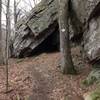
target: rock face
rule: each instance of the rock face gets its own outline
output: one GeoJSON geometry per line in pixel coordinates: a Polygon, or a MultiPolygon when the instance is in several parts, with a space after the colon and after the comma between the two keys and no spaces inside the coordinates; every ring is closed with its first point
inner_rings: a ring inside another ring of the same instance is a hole
{"type": "Polygon", "coordinates": [[[100,2],[99,5],[99,10],[97,6],[96,9],[94,9],[93,13],[92,11],[90,18],[93,14],[94,16],[89,22],[88,29],[85,33],[84,36],[84,48],[86,55],[89,59],[89,61],[94,61],[95,64],[95,60],[96,61],[100,60],[100,14],[98,14],[99,12],[97,11],[100,11],[100,2]],[[94,15],[95,11],[97,13],[94,15]]]}
{"type": "MultiPolygon", "coordinates": [[[[35,48],[39,46],[46,38],[52,34],[55,34],[55,31],[59,33],[58,24],[58,12],[56,0],[44,0],[34,8],[31,11],[27,17],[28,18],[23,18],[20,20],[19,21],[16,26],[16,30],[17,30],[13,43],[13,54],[11,54],[15,57],[24,57],[29,55],[33,52],[35,48]]],[[[71,23],[74,23],[73,28],[75,25],[76,32],[77,30],[76,34],[79,33],[80,33],[81,29],[80,31],[80,26],[82,26],[82,24],[80,20],[79,20],[75,15],[71,18],[75,20],[71,23]],[[76,23],[77,21],[77,25],[76,23]]]]}
{"type": "Polygon", "coordinates": [[[33,9],[32,10],[30,13],[27,18],[24,18],[19,21],[16,26],[17,31],[13,44],[13,56],[15,57],[19,57],[28,56],[32,51],[33,50],[40,44],[50,35],[54,32],[58,25],[57,22],[57,8],[56,3],[55,1],[57,0],[48,0],[50,1],[45,0],[39,4],[33,9]]]}
{"type": "MultiPolygon", "coordinates": [[[[44,40],[52,34],[56,34],[54,33],[57,32],[59,33],[58,28],[58,20],[57,22],[58,16],[58,12],[56,0],[41,0],[43,1],[34,8],[31,11],[27,17],[28,18],[23,18],[17,22],[16,29],[17,30],[16,34],[14,38],[14,40],[11,47],[13,47],[12,54],[15,57],[22,57],[29,56],[37,47],[42,44],[44,40]]],[[[71,8],[72,7],[70,15],[72,27],[71,29],[74,35],[72,37],[76,34],[76,36],[82,32],[83,22],[84,24],[84,19],[88,19],[90,13],[93,9],[97,3],[99,1],[97,0],[83,0],[83,2],[80,1],[82,0],[71,0],[72,2],[71,8]],[[89,14],[86,13],[88,12],[89,14]]],[[[89,37],[88,35],[87,37],[89,37]]],[[[88,51],[87,49],[86,51],[88,51]]]]}

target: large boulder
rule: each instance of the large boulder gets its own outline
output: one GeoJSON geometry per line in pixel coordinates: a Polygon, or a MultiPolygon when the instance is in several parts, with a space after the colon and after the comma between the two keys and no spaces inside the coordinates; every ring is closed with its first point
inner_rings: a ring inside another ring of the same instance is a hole
{"type": "Polygon", "coordinates": [[[96,64],[99,59],[100,61],[100,12],[99,14],[100,8],[100,4],[99,2],[98,6],[96,6],[92,13],[91,13],[88,24],[88,28],[85,33],[84,36],[84,50],[87,58],[88,56],[89,60],[90,61],[94,63],[96,62],[96,64]]]}
{"type": "MultiPolygon", "coordinates": [[[[23,57],[27,56],[31,54],[31,52],[33,52],[35,48],[39,46],[44,40],[52,34],[55,34],[55,30],[57,32],[59,30],[58,25],[58,6],[56,0],[41,0],[43,1],[39,4],[34,8],[33,8],[29,14],[26,18],[21,18],[23,19],[19,20],[16,26],[16,31],[17,29],[13,43],[13,56],[16,57],[23,57]]],[[[80,20],[79,18],[78,20],[77,15],[75,18],[75,15],[72,15],[73,22],[71,23],[74,23],[75,28],[77,32],[75,33],[81,33],[80,26],[82,26],[82,24],[80,20]]]]}
{"type": "MultiPolygon", "coordinates": [[[[58,8],[56,0],[43,0],[34,8],[33,8],[27,16],[28,17],[23,18],[19,20],[16,26],[16,33],[14,39],[14,40],[11,47],[13,48],[12,53],[13,56],[16,57],[24,57],[30,55],[34,50],[36,48],[48,37],[52,34],[53,34],[59,30],[58,27],[58,8]]],[[[82,34],[83,30],[84,21],[86,21],[83,19],[88,19],[88,17],[90,13],[93,9],[97,3],[98,0],[91,0],[93,1],[87,0],[83,0],[83,2],[80,1],[82,0],[71,0],[71,3],[70,8],[72,8],[73,9],[69,9],[71,13],[70,12],[71,24],[72,24],[71,31],[74,35],[71,36],[73,37],[78,35],[76,34],[82,34]],[[90,9],[86,10],[88,9],[86,8],[91,8],[91,11],[90,9]],[[86,13],[89,12],[89,14],[86,13]]]]}
{"type": "Polygon", "coordinates": [[[40,44],[51,34],[54,32],[57,26],[57,11],[56,0],[45,0],[39,4],[33,9],[32,9],[30,13],[27,17],[28,18],[24,18],[20,20],[19,21],[16,26],[16,30],[17,30],[14,41],[13,42],[13,56],[18,57],[28,56],[32,51],[33,50],[40,44]]]}

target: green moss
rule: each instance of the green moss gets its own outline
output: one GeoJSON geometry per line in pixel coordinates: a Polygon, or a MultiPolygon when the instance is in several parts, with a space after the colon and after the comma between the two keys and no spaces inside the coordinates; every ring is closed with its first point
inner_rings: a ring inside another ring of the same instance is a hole
{"type": "Polygon", "coordinates": [[[97,89],[91,92],[86,94],[85,96],[84,94],[84,99],[87,100],[100,100],[100,85],[97,89]]]}
{"type": "Polygon", "coordinates": [[[29,97],[30,96],[26,96],[25,95],[24,100],[30,100],[29,97]]]}
{"type": "Polygon", "coordinates": [[[19,59],[15,62],[18,63],[24,62],[23,61],[23,59],[19,59]]]}
{"type": "Polygon", "coordinates": [[[100,100],[100,89],[98,90],[97,90],[91,93],[90,96],[92,99],[90,100],[100,100]]]}
{"type": "Polygon", "coordinates": [[[93,68],[100,68],[100,64],[95,64],[94,63],[93,68]]]}
{"type": "Polygon", "coordinates": [[[68,96],[66,96],[65,95],[64,100],[68,100],[68,96]]]}
{"type": "Polygon", "coordinates": [[[100,82],[100,68],[94,68],[88,76],[84,81],[82,81],[83,84],[87,86],[94,84],[95,82],[98,83],[100,82]]]}
{"type": "Polygon", "coordinates": [[[91,78],[87,78],[87,79],[82,81],[82,83],[86,86],[92,85],[93,83],[97,81],[96,77],[92,76],[91,78]]]}

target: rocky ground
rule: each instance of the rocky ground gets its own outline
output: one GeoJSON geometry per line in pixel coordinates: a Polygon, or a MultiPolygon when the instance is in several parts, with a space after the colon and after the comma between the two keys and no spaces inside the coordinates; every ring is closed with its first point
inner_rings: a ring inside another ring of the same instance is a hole
{"type": "Polygon", "coordinates": [[[68,100],[83,100],[82,95],[83,97],[83,94],[89,91],[95,87],[93,86],[87,87],[83,86],[82,82],[87,76],[91,69],[91,67],[87,64],[83,63],[81,56],[80,49],[78,48],[76,48],[72,50],[73,55],[75,64],[78,72],[79,72],[78,75],[73,76],[71,75],[64,75],[60,72],[59,67],[60,58],[60,54],[59,52],[49,53],[43,53],[36,57],[27,58],[23,59],[11,59],[9,62],[9,91],[6,95],[5,90],[5,81],[6,83],[5,76],[5,66],[0,66],[0,100],[68,100]]]}

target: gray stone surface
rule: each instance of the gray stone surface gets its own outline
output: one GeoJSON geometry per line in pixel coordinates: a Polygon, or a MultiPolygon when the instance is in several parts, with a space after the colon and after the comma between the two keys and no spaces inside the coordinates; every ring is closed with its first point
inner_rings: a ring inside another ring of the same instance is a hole
{"type": "Polygon", "coordinates": [[[85,49],[86,54],[90,61],[97,60],[99,60],[100,58],[100,18],[96,19],[98,20],[92,20],[89,24],[89,29],[84,36],[84,51],[85,49]]]}
{"type": "MultiPolygon", "coordinates": [[[[13,53],[12,53],[14,57],[19,57],[23,55],[24,57],[28,55],[39,45],[50,35],[53,34],[58,24],[57,20],[58,18],[57,5],[56,0],[44,0],[34,8],[31,11],[27,17],[28,18],[23,18],[20,20],[18,22],[16,26],[17,31],[12,44],[13,44],[13,53]]],[[[83,0],[83,2],[80,1],[82,0],[72,0],[72,3],[73,9],[76,13],[73,14],[71,18],[73,19],[72,25],[71,32],[73,32],[74,36],[75,34],[82,33],[82,29],[81,29],[85,20],[83,19],[88,19],[89,15],[93,9],[96,5],[99,0],[83,0]]]]}
{"type": "Polygon", "coordinates": [[[93,19],[89,22],[89,26],[84,35],[84,48],[86,55],[89,59],[89,61],[93,61],[94,63],[98,61],[100,58],[100,16],[99,16],[95,19],[96,18],[91,18],[93,19]]]}
{"type": "Polygon", "coordinates": [[[44,3],[44,1],[39,4],[33,9],[31,11],[27,18],[24,18],[19,21],[16,26],[17,32],[15,36],[15,38],[13,42],[13,56],[18,57],[23,55],[26,56],[34,50],[34,48],[35,48],[41,43],[51,34],[55,31],[55,29],[57,26],[57,6],[54,4],[56,4],[55,0],[48,0],[50,1],[45,1],[44,3]]]}

